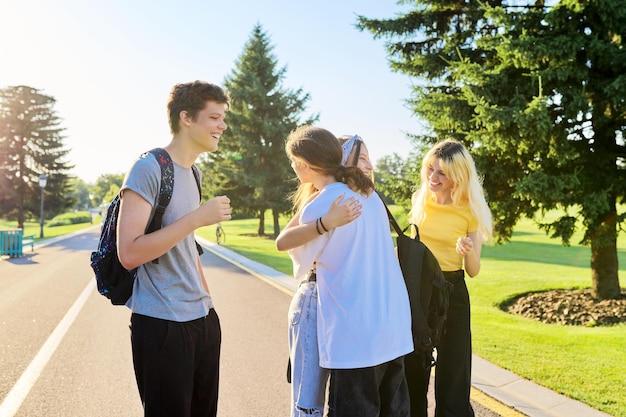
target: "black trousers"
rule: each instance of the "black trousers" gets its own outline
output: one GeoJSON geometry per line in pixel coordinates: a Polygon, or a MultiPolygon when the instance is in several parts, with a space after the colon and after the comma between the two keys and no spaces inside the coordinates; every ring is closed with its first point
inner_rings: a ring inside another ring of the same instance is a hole
{"type": "Polygon", "coordinates": [[[415,351],[405,356],[405,368],[407,384],[409,389],[410,407],[410,417],[428,417],[428,404],[427,395],[431,370],[431,366],[425,366],[425,353],[415,351]]]}
{"type": "Polygon", "coordinates": [[[450,299],[446,329],[437,352],[438,354],[435,375],[435,385],[436,417],[475,417],[470,401],[472,350],[470,322],[470,306],[469,295],[464,278],[455,277],[449,280],[454,286],[450,299]]]}
{"type": "Polygon", "coordinates": [[[404,368],[404,357],[400,357],[382,364],[366,368],[348,369],[331,369],[330,373],[328,393],[328,410],[327,417],[409,417],[409,400],[404,368]]]}
{"type": "Polygon", "coordinates": [[[136,314],[131,315],[131,340],[135,373],[140,396],[144,409],[144,417],[213,417],[217,415],[218,386],[219,382],[219,364],[221,340],[221,330],[218,316],[212,308],[206,317],[187,322],[177,322],[159,319],[136,314]]]}
{"type": "MultiPolygon", "coordinates": [[[[462,274],[456,271],[451,273],[445,272],[446,279],[454,285],[454,289],[451,293],[445,330],[437,350],[437,364],[435,368],[435,387],[436,417],[474,417],[474,412],[470,403],[472,347],[471,343],[469,294],[462,274]]],[[[411,402],[411,417],[427,417],[427,411],[428,407],[427,396],[431,369],[423,366],[424,360],[423,354],[414,352],[405,357],[405,367],[411,402]]]]}

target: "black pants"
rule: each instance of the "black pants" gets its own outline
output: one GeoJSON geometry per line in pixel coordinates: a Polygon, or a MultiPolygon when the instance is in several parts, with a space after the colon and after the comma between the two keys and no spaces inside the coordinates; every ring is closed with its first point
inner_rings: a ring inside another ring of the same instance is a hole
{"type": "MultiPolygon", "coordinates": [[[[471,343],[469,295],[463,275],[455,271],[451,273],[445,273],[446,279],[454,285],[454,289],[451,293],[445,330],[437,350],[437,364],[435,370],[435,385],[436,417],[474,417],[474,412],[470,402],[472,348],[471,343]]],[[[405,366],[411,401],[411,417],[427,417],[427,395],[430,376],[430,368],[424,367],[424,355],[414,351],[405,358],[405,366]]]]}
{"type": "Polygon", "coordinates": [[[409,417],[409,400],[403,363],[404,358],[400,357],[388,362],[372,367],[353,369],[331,369],[329,381],[328,417],[409,417]]]}
{"type": "Polygon", "coordinates": [[[174,322],[135,314],[131,315],[131,339],[136,380],[143,405],[145,417],[213,417],[217,415],[217,410],[221,332],[219,318],[212,308],[206,317],[187,322],[174,322]]]}
{"type": "Polygon", "coordinates": [[[422,352],[414,351],[405,357],[405,368],[407,384],[409,389],[410,405],[410,417],[428,417],[428,406],[427,395],[431,370],[431,366],[425,366],[425,354],[422,352]]]}

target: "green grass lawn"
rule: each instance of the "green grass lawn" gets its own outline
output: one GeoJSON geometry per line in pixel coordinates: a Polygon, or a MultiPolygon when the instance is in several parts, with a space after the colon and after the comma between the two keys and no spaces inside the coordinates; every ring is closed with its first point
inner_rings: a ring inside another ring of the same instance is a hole
{"type": "MultiPolygon", "coordinates": [[[[606,327],[577,327],[542,323],[503,312],[498,306],[504,301],[521,293],[559,288],[587,288],[591,286],[590,263],[590,248],[576,245],[581,235],[574,235],[571,247],[563,247],[558,240],[551,240],[529,220],[522,220],[517,226],[511,242],[500,246],[485,246],[482,255],[482,270],[478,276],[467,280],[472,302],[472,327],[474,352],[485,359],[545,387],[580,401],[614,416],[626,417],[626,325],[606,327]]],[[[273,239],[250,237],[257,232],[258,222],[255,218],[221,223],[227,235],[225,246],[245,256],[290,275],[292,271],[291,263],[287,254],[276,251],[273,239]]],[[[624,275],[626,260],[626,239],[622,234],[618,245],[621,281],[621,286],[626,287],[624,275]]],[[[200,229],[197,234],[215,242],[215,226],[200,229]]],[[[272,233],[271,221],[268,216],[266,233],[272,233]]],[[[281,227],[287,222],[283,218],[281,227]]],[[[406,222],[398,219],[401,225],[406,222]]]]}
{"type": "MultiPolygon", "coordinates": [[[[532,320],[508,314],[500,310],[499,305],[506,300],[521,293],[559,288],[587,288],[591,286],[590,257],[590,248],[576,245],[564,247],[556,240],[549,239],[529,221],[522,221],[517,228],[511,243],[500,246],[485,247],[483,253],[483,267],[479,276],[467,281],[472,300],[472,327],[475,353],[500,366],[528,379],[615,416],[626,416],[626,325],[608,327],[579,327],[540,323],[532,320]]],[[[618,252],[622,287],[626,287],[624,275],[626,260],[626,239],[621,235],[618,246],[618,252]]],[[[580,236],[575,236],[573,243],[580,240],[580,236]]]]}

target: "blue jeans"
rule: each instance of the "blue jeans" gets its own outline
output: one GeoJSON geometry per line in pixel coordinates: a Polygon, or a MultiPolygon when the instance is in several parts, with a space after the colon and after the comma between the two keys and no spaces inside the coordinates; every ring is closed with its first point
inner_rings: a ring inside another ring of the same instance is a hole
{"type": "Polygon", "coordinates": [[[289,324],[289,340],[291,367],[292,402],[291,417],[318,416],[323,416],[326,383],[328,378],[328,371],[319,366],[319,359],[317,335],[317,282],[302,281],[292,299],[288,314],[289,324]]]}
{"type": "Polygon", "coordinates": [[[330,369],[328,417],[410,417],[410,404],[409,395],[404,368],[404,357],[403,356],[388,362],[367,368],[347,369],[330,369]]]}

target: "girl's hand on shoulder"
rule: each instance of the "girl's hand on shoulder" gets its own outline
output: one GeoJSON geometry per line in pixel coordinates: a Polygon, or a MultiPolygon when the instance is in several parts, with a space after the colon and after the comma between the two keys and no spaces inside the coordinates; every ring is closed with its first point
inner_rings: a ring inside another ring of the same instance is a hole
{"type": "Polygon", "coordinates": [[[323,223],[329,230],[349,223],[355,220],[361,215],[362,205],[358,199],[351,197],[344,201],[345,194],[338,197],[331,205],[327,214],[323,216],[323,223]]]}

